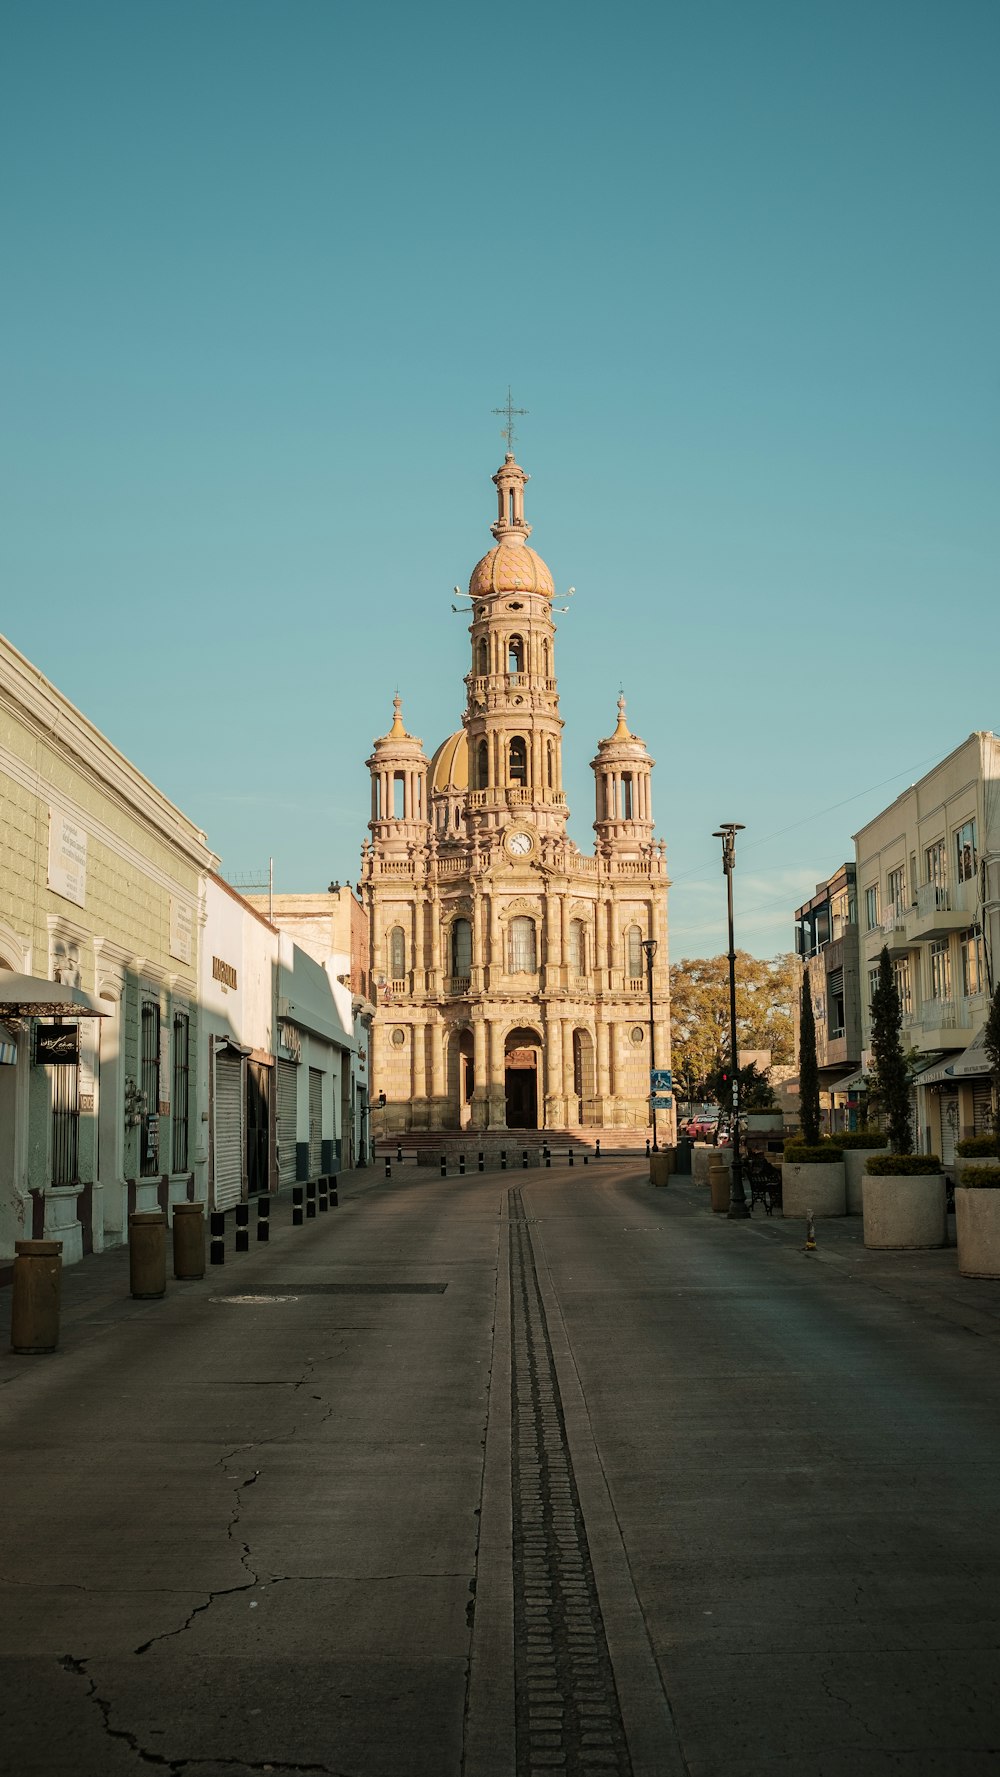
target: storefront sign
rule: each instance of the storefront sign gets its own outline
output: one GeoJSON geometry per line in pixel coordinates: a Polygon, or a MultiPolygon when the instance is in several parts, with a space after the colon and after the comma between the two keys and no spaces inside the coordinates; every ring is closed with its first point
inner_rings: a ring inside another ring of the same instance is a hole
{"type": "Polygon", "coordinates": [[[172,958],[190,964],[192,957],[194,920],[192,907],[171,895],[169,903],[169,953],[172,958]]]}
{"type": "Polygon", "coordinates": [[[278,1040],[279,1052],[285,1059],[301,1062],[301,1034],[295,1027],[279,1020],[278,1027],[278,1040]]]}
{"type": "Polygon", "coordinates": [[[49,836],[48,885],[55,893],[81,907],[86,904],[87,838],[86,831],[74,823],[61,809],[49,807],[49,836]]]}
{"type": "Polygon", "coordinates": [[[79,1058],[79,1026],[75,1024],[60,1026],[36,1026],[35,1060],[37,1064],[56,1065],[76,1065],[79,1058]]]}
{"type": "Polygon", "coordinates": [[[212,962],[212,977],[227,989],[237,990],[237,972],[234,966],[213,955],[212,962]]]}

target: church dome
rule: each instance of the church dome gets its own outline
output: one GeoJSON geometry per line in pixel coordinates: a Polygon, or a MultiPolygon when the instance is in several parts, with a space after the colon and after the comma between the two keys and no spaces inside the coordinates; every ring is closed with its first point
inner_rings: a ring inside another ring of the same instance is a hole
{"type": "Polygon", "coordinates": [[[548,566],[537,553],[521,540],[509,541],[505,539],[483,557],[474,569],[469,586],[469,597],[474,598],[496,593],[519,592],[537,592],[549,597],[554,597],[554,582],[548,566]]]}
{"type": "Polygon", "coordinates": [[[468,740],[464,728],[445,739],[437,749],[432,758],[430,770],[430,790],[432,794],[455,790],[465,792],[469,787],[469,763],[468,740]]]}

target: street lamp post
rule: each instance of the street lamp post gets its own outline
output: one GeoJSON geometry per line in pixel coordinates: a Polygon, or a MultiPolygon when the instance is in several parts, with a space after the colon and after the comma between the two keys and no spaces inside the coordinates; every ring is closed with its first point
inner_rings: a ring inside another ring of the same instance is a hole
{"type": "Polygon", "coordinates": [[[645,955],[649,1003],[650,1053],[650,1103],[652,1126],[652,1151],[658,1152],[656,1112],[656,1094],[653,1081],[653,1075],[656,1069],[653,987],[653,962],[657,949],[657,940],[649,938],[643,941],[642,946],[645,955]]]}
{"type": "Polygon", "coordinates": [[[745,828],[743,823],[721,823],[720,828],[712,835],[721,839],[723,848],[723,868],[727,883],[728,927],[729,950],[730,1048],[732,1085],[731,1136],[733,1151],[728,1219],[745,1219],[749,1214],[744,1193],[740,1147],[740,1114],[738,1052],[737,1041],[734,925],[733,904],[733,872],[735,864],[735,834],[745,828]]]}

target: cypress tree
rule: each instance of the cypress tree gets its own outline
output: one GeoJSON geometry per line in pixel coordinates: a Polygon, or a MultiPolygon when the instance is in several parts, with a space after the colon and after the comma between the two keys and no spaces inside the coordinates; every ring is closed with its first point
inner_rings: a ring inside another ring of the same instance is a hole
{"type": "Polygon", "coordinates": [[[887,948],[883,947],[880,955],[878,984],[873,994],[871,1006],[872,1026],[872,1053],[878,1100],[884,1116],[890,1148],[897,1153],[913,1152],[908,1070],[900,1038],[902,1019],[901,1005],[887,948]]]}
{"type": "Polygon", "coordinates": [[[808,972],[804,970],[802,983],[799,1048],[799,1072],[800,1118],[803,1140],[808,1145],[816,1145],[819,1140],[820,1112],[820,1091],[816,1047],[816,1032],[810,982],[808,972]]]}

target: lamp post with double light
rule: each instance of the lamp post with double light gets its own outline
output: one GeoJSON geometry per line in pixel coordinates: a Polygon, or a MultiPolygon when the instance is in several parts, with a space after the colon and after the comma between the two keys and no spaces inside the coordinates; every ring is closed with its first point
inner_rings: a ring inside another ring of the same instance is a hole
{"type": "Polygon", "coordinates": [[[657,940],[649,938],[643,941],[642,946],[645,955],[649,1004],[650,1056],[649,1068],[650,1080],[650,1103],[652,1126],[652,1151],[658,1152],[656,1112],[656,1093],[654,1078],[656,1068],[653,985],[653,963],[657,949],[657,940]]]}
{"type": "Polygon", "coordinates": [[[745,1219],[749,1213],[744,1194],[740,1145],[740,1116],[737,1032],[733,892],[733,873],[735,865],[735,834],[745,829],[743,823],[722,823],[713,836],[722,839],[724,873],[727,879],[729,988],[730,1010],[730,1059],[732,1082],[731,1137],[733,1153],[728,1219],[745,1219]]]}

